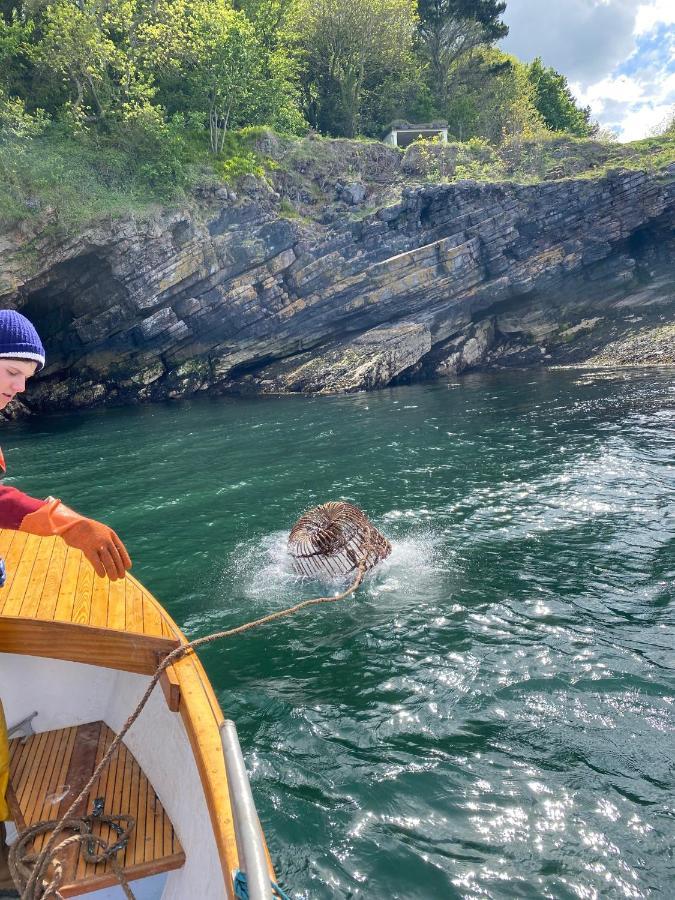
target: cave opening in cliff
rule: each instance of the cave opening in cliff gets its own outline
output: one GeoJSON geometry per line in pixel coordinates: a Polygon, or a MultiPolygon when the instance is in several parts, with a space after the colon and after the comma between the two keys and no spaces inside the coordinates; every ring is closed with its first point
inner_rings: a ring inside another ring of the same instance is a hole
{"type": "Polygon", "coordinates": [[[655,244],[655,236],[651,228],[647,227],[645,228],[640,228],[633,232],[628,239],[626,248],[628,253],[639,262],[643,260],[646,255],[651,252],[655,244]]]}
{"type": "Polygon", "coordinates": [[[80,354],[86,352],[88,343],[96,341],[96,330],[91,324],[98,314],[111,309],[123,299],[124,293],[112,273],[109,263],[94,253],[88,253],[56,265],[40,278],[39,283],[35,287],[27,286],[22,292],[21,311],[33,322],[41,337],[47,353],[48,367],[69,363],[80,354]]]}

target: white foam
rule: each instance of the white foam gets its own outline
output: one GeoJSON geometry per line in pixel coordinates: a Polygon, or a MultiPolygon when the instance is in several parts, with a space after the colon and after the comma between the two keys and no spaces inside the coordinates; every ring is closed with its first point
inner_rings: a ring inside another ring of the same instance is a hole
{"type": "MultiPolygon", "coordinates": [[[[287,548],[287,533],[280,531],[267,534],[261,539],[238,544],[223,575],[223,581],[236,584],[238,593],[243,594],[249,602],[268,605],[272,597],[279,603],[290,602],[321,593],[337,593],[350,583],[351,578],[318,580],[300,577],[293,571],[291,558],[287,548]]],[[[418,530],[398,538],[386,534],[392,544],[392,554],[367,574],[362,589],[368,596],[375,599],[383,595],[398,595],[404,596],[419,595],[419,591],[438,583],[443,569],[441,552],[442,536],[428,530],[418,530]]],[[[405,526],[411,527],[410,519],[406,516],[405,526]]]]}
{"type": "Polygon", "coordinates": [[[376,598],[386,594],[393,594],[405,597],[412,595],[418,596],[437,583],[442,576],[441,555],[442,536],[426,529],[403,536],[399,539],[388,536],[392,545],[392,553],[370,573],[366,581],[365,588],[369,596],[376,598]]]}
{"type": "Polygon", "coordinates": [[[287,535],[283,530],[265,535],[260,539],[239,544],[235,549],[224,577],[239,582],[245,596],[252,601],[266,601],[272,596],[285,596],[302,584],[302,579],[294,573],[291,564],[291,558],[287,550],[287,535]]]}

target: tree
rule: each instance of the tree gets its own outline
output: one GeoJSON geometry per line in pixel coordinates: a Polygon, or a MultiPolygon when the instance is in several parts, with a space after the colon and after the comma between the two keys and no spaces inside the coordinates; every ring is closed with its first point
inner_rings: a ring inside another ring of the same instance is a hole
{"type": "Polygon", "coordinates": [[[284,25],[292,5],[293,0],[238,0],[236,7],[244,12],[253,24],[259,39],[263,46],[276,50],[284,41],[284,25]]]}
{"type": "Polygon", "coordinates": [[[472,57],[472,78],[467,88],[450,99],[448,108],[451,128],[462,139],[480,136],[496,144],[509,137],[534,138],[545,132],[545,124],[535,105],[534,88],[528,78],[528,66],[513,57],[493,48],[484,47],[475,51],[472,57]]]}
{"type": "Polygon", "coordinates": [[[211,150],[216,154],[222,150],[226,133],[232,126],[265,123],[292,129],[301,123],[292,85],[292,68],[282,54],[263,47],[257,37],[254,26],[243,12],[234,10],[225,0],[168,0],[138,29],[138,53],[144,67],[155,73],[159,87],[159,97],[170,113],[188,111],[192,117],[202,115],[208,126],[211,150]]]}
{"type": "Polygon", "coordinates": [[[77,120],[102,125],[120,116],[127,105],[148,104],[154,95],[152,76],[141,71],[132,51],[134,36],[142,4],[133,0],[57,0],[46,7],[39,21],[39,39],[31,51],[32,60],[49,76],[57,75],[70,89],[68,110],[77,120]]]}
{"type": "Polygon", "coordinates": [[[34,58],[46,68],[70,82],[75,93],[72,103],[75,112],[85,111],[101,120],[105,117],[108,97],[104,96],[109,67],[114,66],[118,53],[114,44],[104,33],[97,14],[89,5],[77,6],[68,0],[61,0],[47,9],[43,23],[43,35],[34,58]]]}
{"type": "Polygon", "coordinates": [[[0,17],[0,87],[8,88],[15,74],[16,60],[21,52],[23,45],[30,33],[30,26],[26,26],[15,16],[9,22],[0,17]]]}
{"type": "Polygon", "coordinates": [[[419,61],[412,56],[408,65],[392,67],[388,74],[378,71],[372,81],[365,79],[360,115],[360,132],[373,137],[381,137],[384,131],[395,121],[426,122],[433,118],[434,112],[433,103],[425,76],[425,72],[419,61]]]}
{"type": "Polygon", "coordinates": [[[415,0],[295,0],[288,27],[301,51],[305,69],[305,106],[309,121],[321,131],[341,136],[353,137],[359,130],[366,81],[374,91],[397,67],[405,67],[410,59],[416,24],[415,0]]]}
{"type": "Polygon", "coordinates": [[[419,14],[419,37],[421,52],[429,67],[430,85],[439,110],[444,112],[452,89],[451,74],[459,75],[459,61],[481,45],[487,45],[508,34],[508,27],[499,19],[507,4],[496,0],[418,0],[419,14]]]}
{"type": "Polygon", "coordinates": [[[564,132],[583,137],[591,136],[597,129],[590,121],[591,112],[590,107],[580,108],[573,97],[566,78],[551,67],[545,67],[538,56],[528,68],[528,79],[534,88],[534,103],[549,130],[564,132]]]}

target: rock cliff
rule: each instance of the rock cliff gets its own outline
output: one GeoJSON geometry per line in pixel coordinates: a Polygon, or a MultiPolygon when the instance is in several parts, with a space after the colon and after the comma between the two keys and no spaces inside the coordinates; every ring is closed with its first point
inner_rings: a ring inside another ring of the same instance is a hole
{"type": "Polygon", "coordinates": [[[555,180],[532,185],[466,182],[409,185],[390,192],[386,161],[372,173],[372,182],[336,183],[333,203],[318,217],[299,216],[289,204],[299,184],[281,173],[274,186],[250,176],[236,193],[224,187],[204,189],[189,209],[159,210],[152,217],[100,223],[72,237],[58,236],[45,219],[0,236],[0,302],[23,310],[37,325],[48,349],[48,367],[28,392],[28,408],[63,408],[183,397],[198,391],[329,392],[370,389],[406,379],[454,375],[470,368],[578,363],[595,358],[601,362],[666,364],[675,362],[672,327],[675,296],[675,164],[657,174],[617,169],[604,177],[555,180]],[[629,341],[633,333],[641,335],[638,351],[629,341]]]}

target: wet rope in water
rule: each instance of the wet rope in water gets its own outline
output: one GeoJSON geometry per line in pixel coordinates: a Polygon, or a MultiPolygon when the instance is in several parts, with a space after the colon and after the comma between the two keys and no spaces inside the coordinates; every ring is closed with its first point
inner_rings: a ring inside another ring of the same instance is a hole
{"type": "MultiPolygon", "coordinates": [[[[11,872],[21,893],[21,900],[46,900],[60,897],[58,889],[63,877],[62,867],[57,861],[53,875],[47,881],[47,871],[54,857],[67,846],[84,839],[81,834],[74,834],[57,844],[57,838],[64,829],[74,827],[79,830],[82,819],[73,818],[73,812],[87,795],[127,733],[139,716],[149,699],[163,672],[171,665],[197,648],[219,640],[241,634],[251,629],[294,614],[311,606],[341,601],[355,592],[362,582],[367,568],[371,547],[367,546],[363,557],[356,567],[357,575],[349,587],[340,594],[330,597],[312,598],[230,629],[211,634],[180,645],[166,656],[155,671],[141,700],[112,742],[87,783],[58,822],[41,822],[21,833],[18,840],[11,846],[9,859],[11,872]],[[24,834],[38,828],[42,834],[51,829],[51,836],[39,854],[30,873],[26,878],[26,870],[17,851],[25,846],[24,834]]],[[[102,857],[112,860],[112,865],[128,900],[134,900],[134,896],[120,866],[113,862],[117,850],[105,857],[106,848],[102,847],[102,857]]],[[[106,843],[96,838],[99,844],[106,843]]]]}

